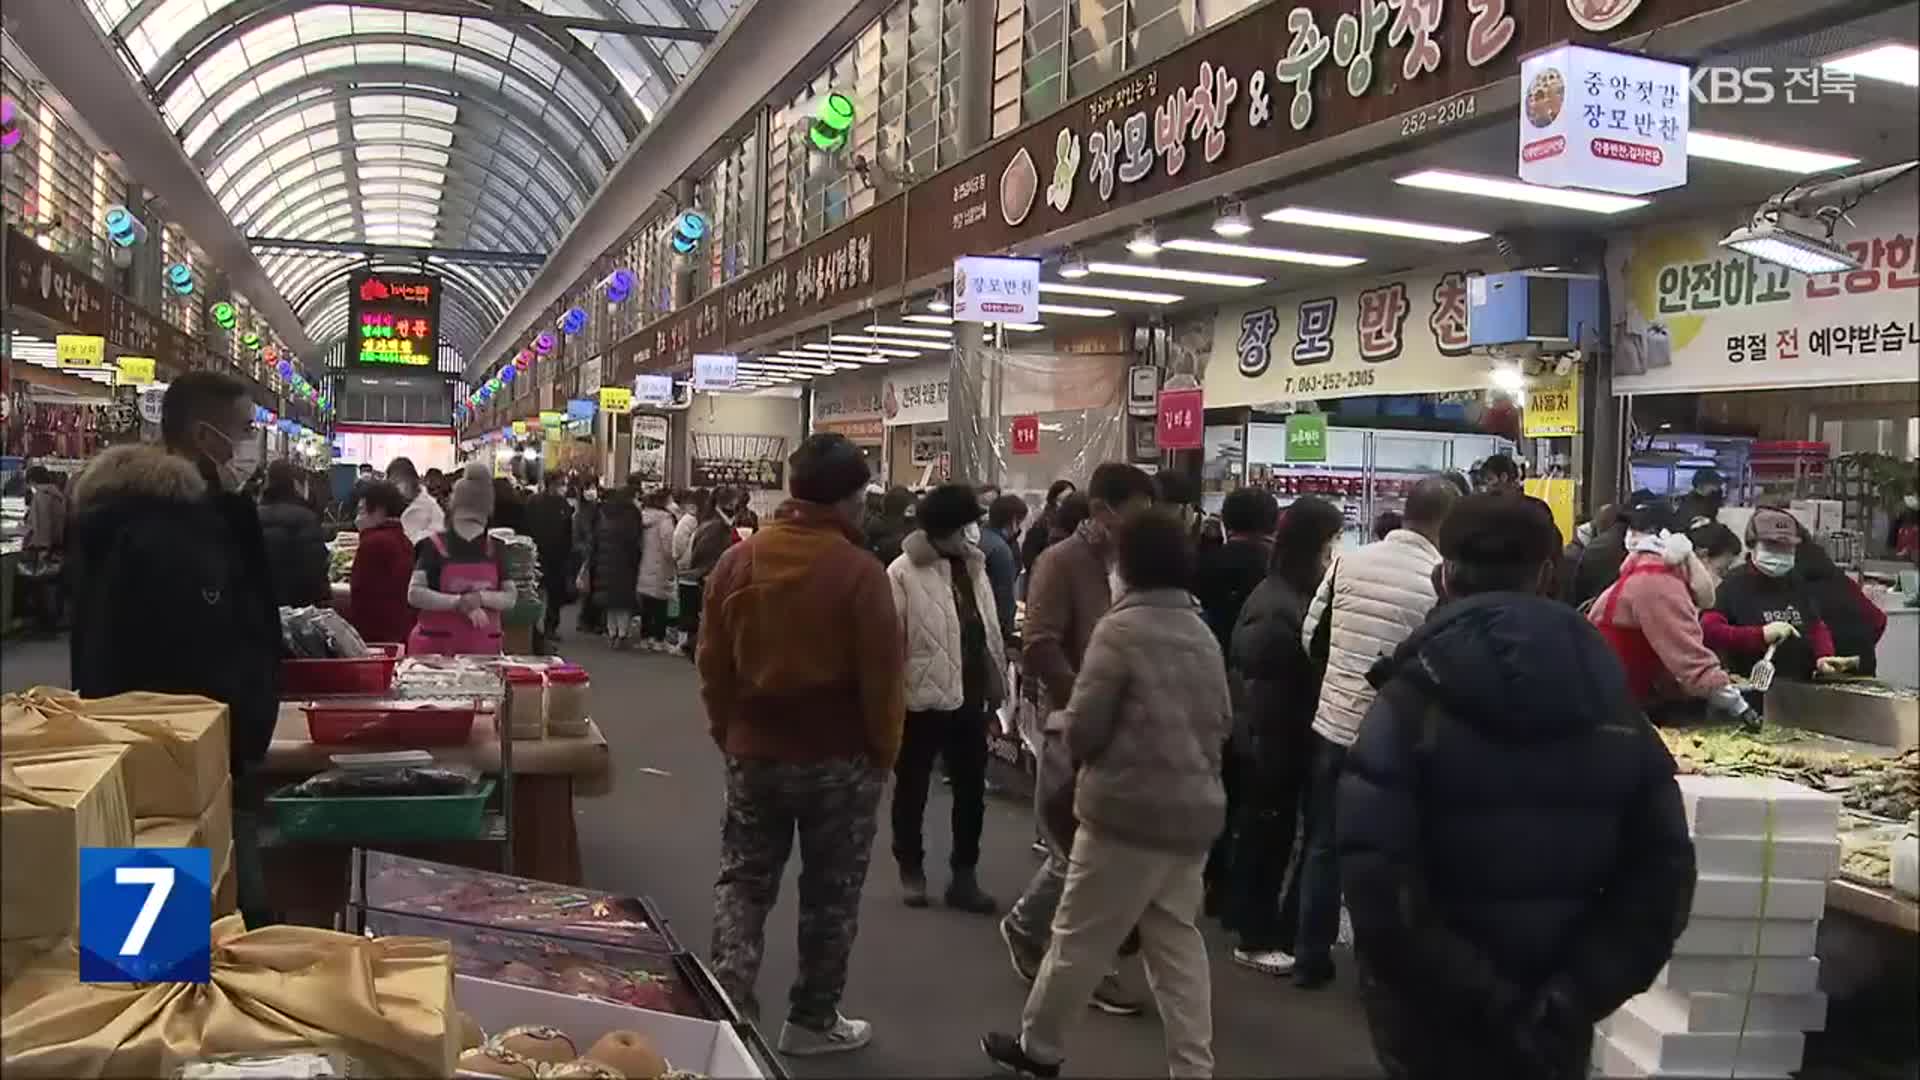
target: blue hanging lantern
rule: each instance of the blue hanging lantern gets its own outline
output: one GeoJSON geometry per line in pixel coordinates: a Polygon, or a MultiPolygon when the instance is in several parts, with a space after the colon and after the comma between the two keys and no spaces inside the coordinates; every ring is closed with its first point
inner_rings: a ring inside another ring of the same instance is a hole
{"type": "Polygon", "coordinates": [[[102,220],[110,241],[122,248],[130,248],[144,241],[147,236],[147,230],[143,223],[124,206],[115,205],[108,208],[102,220]]]}
{"type": "Polygon", "coordinates": [[[671,244],[674,251],[681,254],[689,254],[695,250],[708,233],[709,223],[705,215],[696,210],[690,209],[682,212],[676,219],[671,244]]]}
{"type": "Polygon", "coordinates": [[[277,369],[283,380],[292,379],[294,375],[294,370],[291,361],[283,359],[277,364],[277,369]]]}
{"type": "Polygon", "coordinates": [[[622,268],[614,270],[605,281],[606,298],[610,304],[621,304],[631,295],[635,282],[634,275],[631,270],[622,268]]]}
{"type": "Polygon", "coordinates": [[[542,332],[535,338],[534,349],[540,356],[546,356],[552,353],[557,345],[557,340],[551,332],[542,332]]]}
{"type": "Polygon", "coordinates": [[[499,375],[500,380],[504,383],[509,384],[515,380],[518,374],[518,369],[511,365],[507,365],[502,368],[499,375]]]}
{"type": "Polygon", "coordinates": [[[587,312],[579,307],[574,307],[567,310],[563,315],[559,323],[560,329],[565,335],[572,336],[581,333],[586,326],[588,318],[587,312]]]}
{"type": "Polygon", "coordinates": [[[177,294],[181,296],[191,296],[194,290],[194,276],[192,270],[187,264],[180,262],[175,262],[166,269],[166,278],[168,286],[177,294]]]}

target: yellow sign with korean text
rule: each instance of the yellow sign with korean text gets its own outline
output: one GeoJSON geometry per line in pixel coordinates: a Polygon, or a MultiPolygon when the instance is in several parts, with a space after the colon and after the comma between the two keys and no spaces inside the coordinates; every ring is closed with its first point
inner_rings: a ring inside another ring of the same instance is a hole
{"type": "Polygon", "coordinates": [[[1528,387],[1523,415],[1523,433],[1527,438],[1564,437],[1578,434],[1580,427],[1580,378],[1577,370],[1564,377],[1548,376],[1537,379],[1528,387]]]}
{"type": "Polygon", "coordinates": [[[527,423],[523,420],[514,420],[511,425],[511,429],[512,433],[515,438],[523,438],[527,433],[527,423]]]}
{"type": "Polygon", "coordinates": [[[56,358],[59,366],[70,368],[102,368],[105,364],[105,353],[106,343],[104,337],[83,335],[56,335],[56,358]]]}
{"type": "Polygon", "coordinates": [[[632,406],[632,390],[622,387],[602,387],[599,391],[599,407],[604,412],[619,414],[630,413],[632,406]]]}
{"type": "Polygon", "coordinates": [[[540,425],[544,429],[558,428],[565,423],[566,414],[558,411],[542,410],[539,414],[540,425]]]}
{"type": "Polygon", "coordinates": [[[148,357],[122,356],[117,360],[118,382],[122,385],[146,385],[155,381],[156,373],[156,360],[148,357]]]}
{"type": "Polygon", "coordinates": [[[1541,500],[1549,507],[1563,543],[1571,539],[1575,527],[1574,508],[1575,483],[1571,478],[1551,477],[1527,479],[1523,485],[1525,494],[1541,500]]]}

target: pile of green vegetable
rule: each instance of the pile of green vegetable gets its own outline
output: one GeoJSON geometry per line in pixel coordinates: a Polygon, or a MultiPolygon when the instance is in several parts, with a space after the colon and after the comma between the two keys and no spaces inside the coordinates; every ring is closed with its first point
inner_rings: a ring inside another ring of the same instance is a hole
{"type": "Polygon", "coordinates": [[[1920,749],[1911,748],[1894,757],[1810,749],[1790,744],[1812,738],[1805,732],[1771,727],[1756,736],[1731,725],[1681,729],[1660,729],[1681,773],[1779,778],[1838,795],[1847,809],[1882,819],[1902,822],[1920,806],[1920,749]]]}

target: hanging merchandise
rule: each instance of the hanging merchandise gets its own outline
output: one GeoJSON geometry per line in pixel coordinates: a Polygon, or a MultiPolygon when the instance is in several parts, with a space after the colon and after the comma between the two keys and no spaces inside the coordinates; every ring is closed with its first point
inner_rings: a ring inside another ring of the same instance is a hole
{"type": "Polygon", "coordinates": [[[195,285],[193,271],[186,263],[177,262],[170,265],[166,271],[167,285],[178,295],[185,297],[193,294],[195,285]]]}
{"type": "Polygon", "coordinates": [[[558,342],[551,332],[543,332],[536,337],[534,344],[534,351],[539,355],[544,357],[552,353],[558,342]]]}
{"type": "Polygon", "coordinates": [[[109,239],[117,246],[123,248],[130,248],[144,241],[147,236],[146,226],[125,207],[120,205],[113,205],[108,208],[103,219],[105,229],[109,239]]]}
{"type": "Polygon", "coordinates": [[[212,306],[211,314],[215,324],[225,331],[233,329],[237,321],[237,311],[233,304],[225,301],[219,301],[212,306]]]}
{"type": "Polygon", "coordinates": [[[523,349],[515,358],[513,362],[513,366],[518,369],[523,371],[529,369],[533,362],[533,355],[523,349]]]}
{"type": "Polygon", "coordinates": [[[676,219],[671,244],[674,251],[681,254],[691,253],[697,248],[708,232],[708,220],[700,211],[690,209],[682,212],[676,219]]]}
{"type": "Polygon", "coordinates": [[[631,295],[635,282],[634,275],[631,270],[622,268],[614,271],[603,281],[607,302],[616,305],[622,303],[631,295]]]}
{"type": "Polygon", "coordinates": [[[511,365],[505,365],[501,370],[499,376],[500,380],[504,383],[512,383],[517,377],[519,373],[519,369],[511,365]]]}
{"type": "Polygon", "coordinates": [[[852,99],[845,95],[836,92],[827,94],[820,102],[809,128],[809,138],[816,148],[825,152],[834,152],[845,146],[855,115],[855,108],[852,99]]]}
{"type": "Polygon", "coordinates": [[[294,370],[291,361],[283,359],[277,364],[277,371],[283,380],[289,380],[293,378],[294,370]]]}
{"type": "Polygon", "coordinates": [[[241,341],[242,346],[250,351],[259,352],[263,345],[262,339],[257,333],[250,331],[242,334],[241,341]]]}
{"type": "Polygon", "coordinates": [[[10,98],[0,98],[0,151],[10,151],[23,139],[23,131],[19,124],[18,112],[14,101],[10,98]]]}
{"type": "Polygon", "coordinates": [[[586,327],[588,317],[585,309],[574,307],[567,310],[560,319],[558,325],[564,335],[571,336],[581,333],[586,327]]]}

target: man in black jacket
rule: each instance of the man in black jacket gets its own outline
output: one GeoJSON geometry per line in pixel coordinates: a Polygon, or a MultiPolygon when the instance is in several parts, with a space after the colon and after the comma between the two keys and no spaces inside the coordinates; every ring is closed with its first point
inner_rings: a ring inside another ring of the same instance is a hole
{"type": "Polygon", "coordinates": [[[1685,925],[1695,878],[1694,854],[1670,755],[1630,699],[1619,663],[1579,614],[1538,594],[1550,586],[1559,539],[1546,506],[1531,498],[1482,494],[1463,499],[1440,532],[1446,603],[1370,675],[1380,692],[1347,759],[1339,790],[1338,847],[1375,1051],[1389,1076],[1413,1078],[1478,1076],[1570,1080],[1587,1076],[1593,1024],[1652,983],[1685,925]]]}
{"type": "Polygon", "coordinates": [[[526,515],[528,531],[536,546],[546,600],[543,629],[544,638],[549,643],[560,643],[559,625],[562,608],[571,600],[574,511],[565,496],[566,475],[557,471],[546,473],[542,493],[530,500],[526,515]]]}
{"type": "Polygon", "coordinates": [[[242,910],[251,926],[265,917],[251,811],[257,804],[256,773],[272,736],[278,712],[279,625],[260,520],[253,504],[237,493],[261,461],[260,435],[252,428],[253,407],[243,384],[224,374],[194,371],[172,382],[162,403],[162,447],[124,446],[105,451],[76,481],[69,555],[75,589],[71,655],[73,688],[87,698],[141,690],[206,696],[229,706],[230,764],[235,781],[234,856],[242,910]]]}

